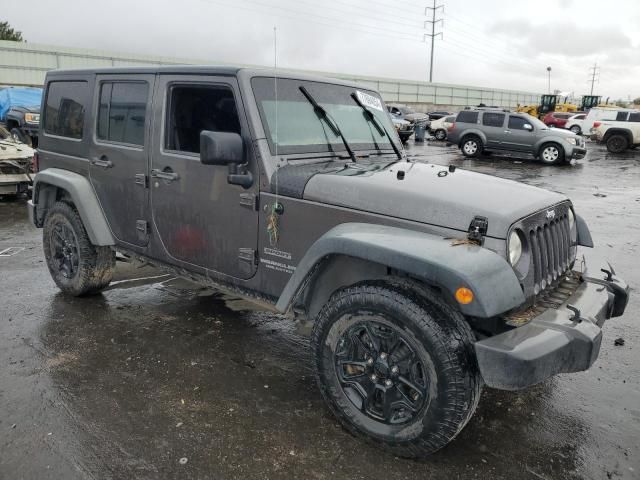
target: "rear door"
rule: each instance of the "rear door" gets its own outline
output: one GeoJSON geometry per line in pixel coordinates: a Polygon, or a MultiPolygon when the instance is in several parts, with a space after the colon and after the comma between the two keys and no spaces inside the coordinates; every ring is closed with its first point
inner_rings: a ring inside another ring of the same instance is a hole
{"type": "Polygon", "coordinates": [[[256,200],[258,191],[258,170],[252,151],[249,129],[236,78],[232,77],[159,75],[156,89],[156,101],[154,105],[154,136],[151,164],[151,201],[154,230],[164,252],[170,262],[187,267],[195,266],[236,278],[246,279],[252,277],[257,268],[258,213],[256,200]],[[205,165],[200,162],[200,133],[204,130],[239,134],[243,137],[248,168],[255,180],[248,189],[228,183],[229,167],[224,165],[205,165]]]}
{"type": "Polygon", "coordinates": [[[150,139],[150,118],[151,100],[155,75],[98,75],[95,82],[94,97],[95,125],[90,151],[90,179],[113,234],[120,242],[135,246],[144,246],[148,243],[149,193],[147,177],[150,139]]]}
{"type": "Polygon", "coordinates": [[[506,114],[498,112],[484,112],[482,116],[482,123],[483,127],[482,130],[485,134],[487,139],[487,147],[494,148],[504,148],[503,141],[505,134],[504,126],[506,114]]]}

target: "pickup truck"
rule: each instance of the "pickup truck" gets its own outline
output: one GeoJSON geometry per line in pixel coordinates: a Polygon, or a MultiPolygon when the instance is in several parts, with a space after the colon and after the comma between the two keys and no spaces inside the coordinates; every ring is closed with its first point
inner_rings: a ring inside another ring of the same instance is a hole
{"type": "Polygon", "coordinates": [[[625,112],[621,120],[606,120],[594,122],[592,133],[592,140],[605,144],[609,152],[614,153],[620,153],[630,148],[634,148],[640,145],[640,112],[625,112]]]}

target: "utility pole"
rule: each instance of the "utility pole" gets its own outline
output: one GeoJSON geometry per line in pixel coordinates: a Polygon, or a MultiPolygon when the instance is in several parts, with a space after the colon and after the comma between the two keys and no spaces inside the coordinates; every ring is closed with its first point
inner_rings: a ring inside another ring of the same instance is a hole
{"type": "Polygon", "coordinates": [[[425,7],[425,16],[427,16],[429,10],[431,13],[432,19],[424,21],[424,27],[427,28],[427,24],[430,24],[431,28],[431,33],[424,34],[424,39],[429,36],[431,39],[430,64],[429,75],[429,82],[431,83],[433,80],[433,69],[434,53],[435,39],[438,35],[443,36],[443,32],[435,32],[436,25],[439,21],[443,23],[443,18],[436,19],[437,10],[441,9],[444,13],[444,4],[438,5],[436,3],[437,0],[433,0],[433,7],[425,7]]]}
{"type": "Polygon", "coordinates": [[[551,74],[552,67],[550,66],[548,66],[546,70],[547,70],[548,74],[548,93],[551,94],[551,88],[550,84],[551,74]]]}
{"type": "Polygon", "coordinates": [[[597,62],[595,62],[593,67],[590,68],[591,84],[590,96],[591,95],[593,95],[594,85],[596,79],[599,74],[599,67],[597,66],[597,62]]]}

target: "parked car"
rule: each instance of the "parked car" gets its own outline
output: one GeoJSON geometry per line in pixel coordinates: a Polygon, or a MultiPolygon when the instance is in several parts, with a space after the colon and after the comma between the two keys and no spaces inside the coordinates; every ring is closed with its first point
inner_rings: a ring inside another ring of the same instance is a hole
{"type": "Polygon", "coordinates": [[[574,116],[574,113],[549,112],[544,116],[542,120],[544,124],[551,128],[564,128],[570,117],[574,116]]]}
{"type": "Polygon", "coordinates": [[[492,150],[504,150],[529,154],[548,164],[555,164],[570,160],[583,158],[586,154],[585,141],[579,136],[571,132],[559,129],[551,129],[539,120],[525,113],[515,113],[504,110],[475,109],[461,111],[457,116],[454,124],[449,128],[448,139],[451,144],[457,145],[466,157],[478,157],[485,149],[492,150]]]}
{"type": "Polygon", "coordinates": [[[0,196],[11,195],[17,195],[23,193],[27,193],[32,181],[31,176],[34,150],[21,142],[15,142],[10,133],[4,127],[0,127],[0,196]]]}
{"type": "Polygon", "coordinates": [[[580,114],[575,114],[570,117],[567,121],[564,127],[569,130],[576,134],[582,134],[584,121],[586,119],[587,113],[578,113],[580,114]]]}
{"type": "Polygon", "coordinates": [[[408,121],[395,117],[393,114],[389,113],[389,116],[402,143],[406,143],[413,133],[414,135],[415,125],[408,121]]]}
{"type": "Polygon", "coordinates": [[[597,142],[605,144],[609,152],[614,153],[620,153],[630,148],[634,148],[640,145],[640,112],[636,111],[629,112],[619,112],[618,117],[622,120],[610,121],[595,121],[593,131],[593,137],[597,142]]]}
{"type": "Polygon", "coordinates": [[[583,123],[582,134],[589,136],[593,133],[592,130],[596,121],[615,121],[624,118],[627,113],[637,111],[632,109],[617,107],[593,107],[588,113],[583,123]]]}
{"type": "Polygon", "coordinates": [[[452,113],[451,112],[443,111],[435,111],[431,112],[428,112],[427,114],[431,122],[432,121],[437,120],[443,118],[443,117],[452,115],[452,113]]]}
{"type": "Polygon", "coordinates": [[[43,252],[49,272],[59,289],[69,297],[93,294],[107,288],[113,276],[117,251],[127,258],[147,262],[194,281],[228,291],[295,318],[311,332],[309,363],[328,406],[345,428],[402,457],[425,456],[443,447],[459,433],[475,411],[483,386],[509,390],[522,389],[558,374],[588,369],[598,356],[605,319],[623,314],[628,300],[628,286],[610,269],[603,277],[591,278],[582,259],[576,272],[577,246],[593,246],[588,227],[565,195],[482,174],[407,160],[378,93],[351,82],[289,73],[228,67],[171,66],[47,71],[39,154],[29,217],[43,232],[43,252]]]}
{"type": "Polygon", "coordinates": [[[3,122],[6,128],[14,139],[31,147],[37,147],[37,143],[40,117],[40,107],[42,96],[42,88],[34,88],[9,87],[0,89],[0,122],[3,122]]]}
{"type": "Polygon", "coordinates": [[[433,136],[438,140],[442,141],[446,140],[447,136],[447,132],[452,123],[455,122],[455,115],[450,115],[430,122],[430,131],[433,136]]]}
{"type": "Polygon", "coordinates": [[[387,107],[388,111],[395,117],[401,119],[406,120],[413,124],[417,122],[422,123],[427,129],[429,126],[429,116],[424,113],[417,112],[411,108],[405,105],[399,104],[388,104],[387,107]]]}

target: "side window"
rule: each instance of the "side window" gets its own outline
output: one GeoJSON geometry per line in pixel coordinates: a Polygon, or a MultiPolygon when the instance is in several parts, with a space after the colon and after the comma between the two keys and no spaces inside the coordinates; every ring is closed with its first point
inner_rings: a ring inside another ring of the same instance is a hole
{"type": "Polygon", "coordinates": [[[575,118],[575,120],[584,120],[586,117],[586,115],[577,115],[575,118]]]}
{"type": "Polygon", "coordinates": [[[635,113],[630,113],[628,121],[631,122],[640,122],[640,112],[633,112],[635,113]]]}
{"type": "Polygon", "coordinates": [[[454,116],[448,116],[450,117],[446,117],[445,122],[452,123],[455,121],[456,117],[454,116]]]}
{"type": "Polygon", "coordinates": [[[628,112],[617,112],[616,119],[614,120],[619,121],[626,121],[627,119],[628,112]]]}
{"type": "Polygon", "coordinates": [[[497,127],[502,127],[504,123],[505,114],[500,113],[484,112],[482,120],[482,124],[486,126],[497,127]]]}
{"type": "Polygon", "coordinates": [[[44,131],[48,134],[76,139],[81,139],[83,135],[84,111],[84,102],[87,97],[87,82],[83,81],[55,81],[48,84],[44,114],[44,131]]]}
{"type": "Polygon", "coordinates": [[[456,122],[467,123],[477,123],[478,119],[478,112],[476,111],[462,111],[460,112],[459,112],[456,118],[456,122]]]}
{"type": "Polygon", "coordinates": [[[510,129],[517,130],[526,130],[523,125],[530,125],[530,124],[525,118],[517,116],[509,116],[508,124],[508,128],[510,129]]]}
{"type": "Polygon", "coordinates": [[[147,82],[102,82],[100,88],[100,99],[98,113],[96,134],[98,139],[140,146],[144,145],[146,107],[149,88],[147,82]]]}
{"type": "Polygon", "coordinates": [[[228,87],[222,86],[182,85],[175,85],[170,87],[168,94],[169,98],[164,141],[165,149],[183,152],[200,153],[200,132],[205,131],[212,131],[240,133],[240,123],[232,90],[228,87]]]}

